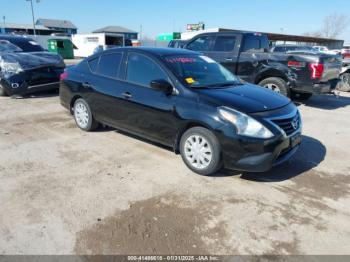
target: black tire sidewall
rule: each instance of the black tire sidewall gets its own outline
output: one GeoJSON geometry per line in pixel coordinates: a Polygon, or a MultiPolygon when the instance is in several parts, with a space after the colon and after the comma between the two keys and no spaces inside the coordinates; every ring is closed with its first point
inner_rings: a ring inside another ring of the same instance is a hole
{"type": "Polygon", "coordinates": [[[281,78],[277,77],[272,77],[262,80],[259,84],[259,85],[265,88],[268,88],[264,86],[270,83],[276,85],[280,90],[280,94],[286,96],[286,97],[290,97],[290,90],[285,80],[281,78]]]}
{"type": "Polygon", "coordinates": [[[214,174],[221,169],[222,165],[221,156],[221,147],[219,142],[215,135],[208,129],[201,127],[194,127],[187,130],[182,136],[180,142],[180,152],[183,160],[189,169],[198,174],[208,176],[214,174]],[[207,140],[210,145],[212,152],[212,158],[211,162],[207,168],[203,169],[198,169],[192,166],[188,161],[185,155],[184,151],[184,147],[186,140],[192,135],[198,135],[202,136],[207,140]]]}
{"type": "Polygon", "coordinates": [[[73,113],[74,119],[76,123],[77,126],[81,129],[85,131],[91,131],[95,129],[94,125],[94,121],[92,113],[90,108],[88,104],[84,99],[80,98],[76,100],[74,104],[74,109],[73,113]],[[81,103],[85,105],[87,109],[89,118],[87,126],[84,128],[81,127],[77,122],[75,114],[75,108],[78,103],[81,103]]]}

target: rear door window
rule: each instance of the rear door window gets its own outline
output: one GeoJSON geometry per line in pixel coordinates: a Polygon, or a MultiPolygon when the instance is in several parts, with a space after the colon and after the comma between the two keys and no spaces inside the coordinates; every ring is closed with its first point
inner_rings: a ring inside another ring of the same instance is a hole
{"type": "Polygon", "coordinates": [[[210,51],[210,48],[212,43],[214,39],[214,37],[212,36],[203,36],[196,39],[187,45],[187,48],[191,50],[198,51],[210,51]]]}
{"type": "Polygon", "coordinates": [[[111,53],[109,54],[105,54],[101,55],[99,61],[98,68],[96,72],[97,74],[109,77],[113,77],[113,78],[117,77],[122,59],[122,53],[111,53]]]}
{"type": "Polygon", "coordinates": [[[266,35],[264,35],[256,33],[257,34],[246,34],[244,38],[244,42],[242,52],[254,51],[266,49],[269,49],[269,43],[266,35]]]}
{"type": "Polygon", "coordinates": [[[228,36],[217,36],[213,50],[213,51],[224,52],[229,52],[234,50],[235,45],[236,41],[236,37],[234,36],[230,36],[226,35],[228,36]]]}

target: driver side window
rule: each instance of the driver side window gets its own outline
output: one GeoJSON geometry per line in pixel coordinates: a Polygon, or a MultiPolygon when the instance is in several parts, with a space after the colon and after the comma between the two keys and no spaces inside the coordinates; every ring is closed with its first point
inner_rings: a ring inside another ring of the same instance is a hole
{"type": "Polygon", "coordinates": [[[150,88],[150,81],[161,79],[168,80],[168,77],[164,71],[153,61],[147,57],[143,55],[135,53],[131,53],[128,57],[128,63],[126,81],[130,82],[145,86],[150,88]]]}

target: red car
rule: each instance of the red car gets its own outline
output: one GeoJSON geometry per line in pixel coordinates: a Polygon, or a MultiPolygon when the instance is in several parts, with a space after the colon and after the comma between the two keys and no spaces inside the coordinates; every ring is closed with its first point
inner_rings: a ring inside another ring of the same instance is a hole
{"type": "Polygon", "coordinates": [[[341,51],[341,55],[342,55],[344,59],[350,59],[350,49],[342,49],[341,51]]]}

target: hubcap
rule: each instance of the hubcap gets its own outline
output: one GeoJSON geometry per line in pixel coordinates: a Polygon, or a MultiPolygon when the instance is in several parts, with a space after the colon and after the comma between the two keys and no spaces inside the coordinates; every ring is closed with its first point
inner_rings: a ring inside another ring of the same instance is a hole
{"type": "Polygon", "coordinates": [[[271,84],[267,84],[263,87],[265,87],[269,89],[278,93],[281,93],[281,91],[277,85],[270,83],[271,84]]]}
{"type": "Polygon", "coordinates": [[[81,128],[86,128],[88,124],[89,118],[89,114],[87,108],[83,103],[79,102],[75,105],[74,111],[74,115],[77,123],[81,128]]]}
{"type": "Polygon", "coordinates": [[[185,150],[185,156],[188,162],[195,168],[200,169],[204,169],[208,167],[211,162],[212,158],[212,150],[210,145],[207,140],[203,137],[199,135],[191,135],[185,142],[184,148],[185,150]]]}

